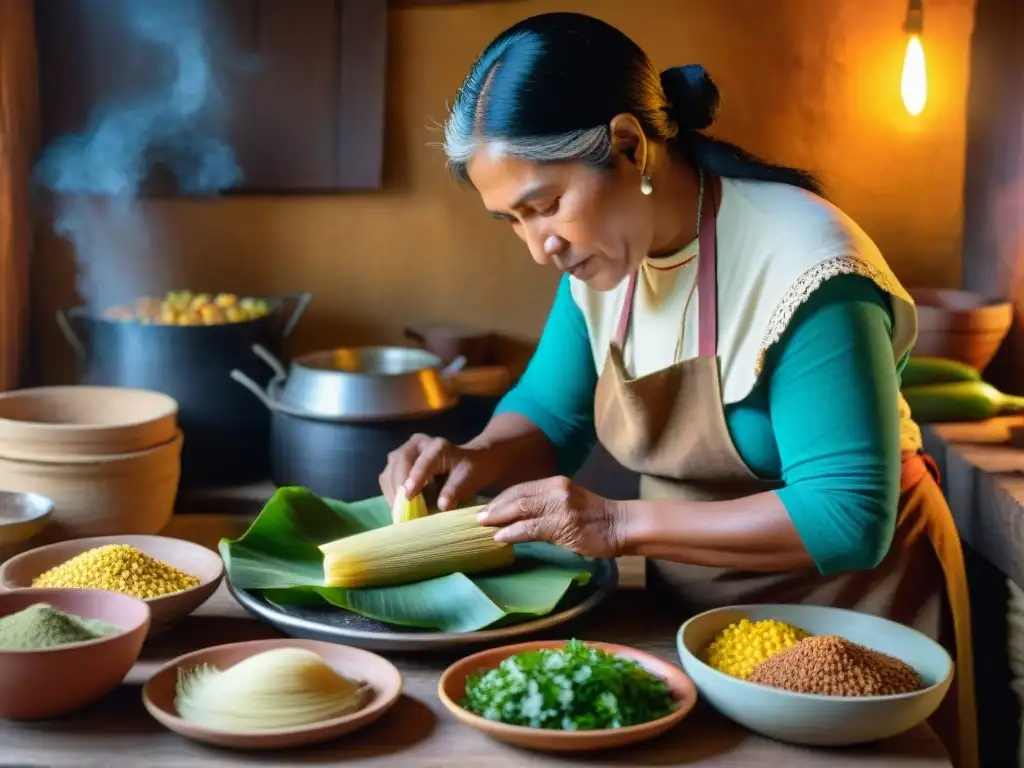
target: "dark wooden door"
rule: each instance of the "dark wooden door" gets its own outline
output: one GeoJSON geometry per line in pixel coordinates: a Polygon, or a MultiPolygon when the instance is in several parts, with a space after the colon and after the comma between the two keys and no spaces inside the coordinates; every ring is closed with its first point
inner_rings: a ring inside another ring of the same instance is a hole
{"type": "Polygon", "coordinates": [[[321,192],[377,189],[382,183],[387,30],[387,0],[37,0],[37,14],[43,135],[47,144],[70,133],[97,139],[89,147],[102,162],[103,152],[120,153],[121,166],[130,167],[123,153],[142,152],[147,171],[143,191],[150,194],[188,194],[214,191],[209,183],[183,187],[181,179],[200,179],[205,171],[195,165],[214,157],[217,148],[231,147],[242,177],[229,191],[254,193],[321,192]],[[188,115],[187,100],[203,88],[204,108],[188,115]],[[172,98],[186,103],[181,110],[164,109],[172,98]],[[161,41],[171,41],[175,56],[161,41]],[[188,8],[199,15],[184,19],[188,8]]]}

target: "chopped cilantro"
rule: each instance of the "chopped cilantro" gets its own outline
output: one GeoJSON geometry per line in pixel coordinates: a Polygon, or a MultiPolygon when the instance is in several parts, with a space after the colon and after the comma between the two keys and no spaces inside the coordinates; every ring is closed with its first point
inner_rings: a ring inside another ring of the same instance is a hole
{"type": "Polygon", "coordinates": [[[626,727],[658,719],[672,712],[677,707],[671,691],[664,681],[650,674],[638,663],[586,645],[578,640],[570,640],[564,648],[522,652],[507,658],[494,670],[473,672],[467,679],[463,708],[490,720],[527,727],[572,731],[626,727]]]}

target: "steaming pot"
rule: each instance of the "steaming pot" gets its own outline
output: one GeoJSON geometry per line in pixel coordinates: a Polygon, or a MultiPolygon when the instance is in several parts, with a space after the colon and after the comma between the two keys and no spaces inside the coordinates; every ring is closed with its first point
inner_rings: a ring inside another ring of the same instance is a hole
{"type": "Polygon", "coordinates": [[[57,313],[58,324],[78,357],[80,383],[148,389],[166,393],[179,403],[179,422],[185,436],[182,463],[182,486],[219,485],[249,482],[267,477],[270,416],[261,403],[240,395],[230,376],[233,369],[241,370],[258,382],[269,383],[271,372],[252,355],[251,348],[256,344],[280,356],[283,342],[291,333],[312,297],[307,292],[264,299],[272,309],[268,315],[246,321],[213,325],[180,326],[149,324],[109,319],[81,307],[57,313]]]}

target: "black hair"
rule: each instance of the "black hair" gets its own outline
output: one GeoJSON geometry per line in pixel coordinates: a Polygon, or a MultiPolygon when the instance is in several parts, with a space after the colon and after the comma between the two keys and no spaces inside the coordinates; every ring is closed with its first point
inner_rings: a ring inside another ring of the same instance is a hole
{"type": "Polygon", "coordinates": [[[670,68],[658,74],[644,51],[624,33],[605,22],[584,14],[557,12],[529,17],[501,33],[476,60],[458,93],[445,128],[445,148],[453,174],[466,179],[466,164],[480,141],[502,140],[508,153],[541,162],[581,161],[600,166],[611,161],[610,121],[620,113],[634,114],[647,137],[662,141],[698,167],[725,177],[786,183],[821,195],[820,182],[808,171],[763,161],[733,144],[710,137],[704,133],[717,115],[721,96],[704,67],[693,65],[670,68]]]}

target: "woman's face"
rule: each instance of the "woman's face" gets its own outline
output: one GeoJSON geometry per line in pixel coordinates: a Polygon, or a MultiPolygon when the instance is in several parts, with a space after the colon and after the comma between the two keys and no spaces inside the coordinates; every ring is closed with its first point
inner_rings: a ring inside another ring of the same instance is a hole
{"type": "Polygon", "coordinates": [[[477,153],[468,164],[469,177],[493,217],[510,223],[514,231],[526,244],[534,260],[542,265],[552,261],[558,269],[586,282],[591,289],[603,291],[614,289],[638,265],[650,250],[653,237],[653,225],[650,208],[640,190],[640,176],[636,166],[623,155],[617,155],[611,169],[597,169],[578,163],[540,164],[500,154],[500,145],[490,145],[477,153]]]}

